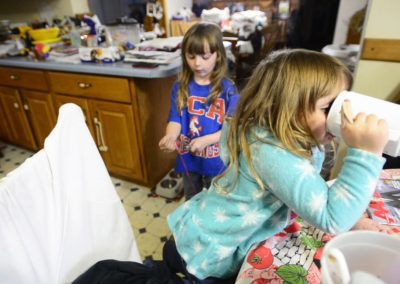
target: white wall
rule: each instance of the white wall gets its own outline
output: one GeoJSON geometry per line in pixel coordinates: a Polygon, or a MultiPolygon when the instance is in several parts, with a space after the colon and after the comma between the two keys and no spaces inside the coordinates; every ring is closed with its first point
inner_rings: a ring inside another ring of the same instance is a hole
{"type": "Polygon", "coordinates": [[[72,8],[73,15],[74,14],[78,14],[82,13],[89,12],[89,9],[87,0],[70,0],[72,8]]]}
{"type": "MultiPolygon", "coordinates": [[[[380,61],[360,60],[356,69],[355,80],[353,90],[372,96],[385,99],[390,97],[394,92],[398,91],[400,84],[400,63],[380,61]]],[[[363,38],[369,38],[400,39],[400,0],[370,0],[369,6],[367,12],[367,17],[364,29],[363,38]]]]}
{"type": "Polygon", "coordinates": [[[351,16],[357,11],[362,9],[367,4],[368,0],[341,0],[339,6],[336,24],[335,32],[333,42],[335,44],[344,44],[346,41],[347,33],[351,16]]]}
{"type": "MultiPolygon", "coordinates": [[[[353,88],[354,91],[382,99],[389,99],[400,92],[400,63],[369,60],[360,60],[356,69],[353,88]]],[[[368,6],[365,23],[364,24],[362,39],[367,38],[371,38],[400,39],[400,19],[399,15],[400,7],[400,0],[370,0],[368,6]]],[[[342,142],[338,152],[338,159],[332,175],[336,177],[342,165],[343,158],[347,149],[342,142]]]]}
{"type": "Polygon", "coordinates": [[[36,20],[50,20],[56,17],[60,18],[66,15],[73,16],[74,14],[88,12],[87,0],[18,0],[16,1],[0,0],[0,19],[9,19],[12,23],[29,22],[36,20]]]}

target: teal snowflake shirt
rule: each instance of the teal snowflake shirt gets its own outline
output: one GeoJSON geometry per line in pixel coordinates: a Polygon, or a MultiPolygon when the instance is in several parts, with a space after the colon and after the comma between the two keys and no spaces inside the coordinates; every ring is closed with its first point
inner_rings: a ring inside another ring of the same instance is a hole
{"type": "MultiPolygon", "coordinates": [[[[213,186],[203,191],[184,203],[168,216],[168,224],[174,236],[178,251],[187,264],[187,271],[201,279],[209,277],[229,278],[237,273],[248,251],[252,245],[268,238],[281,231],[287,226],[291,211],[295,212],[309,223],[328,233],[336,234],[349,230],[357,221],[366,209],[372,196],[385,159],[376,155],[359,149],[349,148],[343,163],[342,169],[335,182],[329,187],[319,174],[324,156],[323,152],[314,149],[311,161],[264,141],[269,140],[277,145],[277,141],[267,130],[255,128],[249,140],[254,167],[266,188],[261,190],[255,181],[243,156],[239,156],[239,174],[230,169],[223,178],[218,181],[220,185],[226,186],[227,192],[223,192],[213,186]]],[[[221,157],[225,164],[228,162],[228,154],[226,145],[229,123],[225,122],[221,134],[221,157]]]]}

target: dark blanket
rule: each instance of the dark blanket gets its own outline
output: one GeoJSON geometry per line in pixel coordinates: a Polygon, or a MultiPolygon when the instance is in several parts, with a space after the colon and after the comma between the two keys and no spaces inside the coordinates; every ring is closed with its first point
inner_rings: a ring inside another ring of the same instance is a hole
{"type": "Polygon", "coordinates": [[[133,284],[131,283],[140,284],[180,284],[184,282],[174,274],[170,272],[164,262],[160,261],[154,261],[147,265],[134,262],[111,260],[105,260],[98,262],[77,278],[72,284],[133,284]]]}

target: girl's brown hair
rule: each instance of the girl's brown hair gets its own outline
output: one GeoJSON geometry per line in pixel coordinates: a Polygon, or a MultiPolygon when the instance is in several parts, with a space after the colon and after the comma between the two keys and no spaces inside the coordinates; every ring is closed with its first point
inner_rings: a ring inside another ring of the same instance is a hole
{"type": "MultiPolygon", "coordinates": [[[[238,168],[238,157],[241,152],[259,186],[263,189],[263,185],[254,168],[249,144],[249,136],[254,138],[256,133],[250,132],[255,126],[270,131],[280,142],[278,146],[288,150],[296,155],[307,158],[311,158],[311,147],[319,143],[314,139],[307,123],[307,116],[315,110],[317,100],[330,94],[345,83],[348,89],[352,86],[352,75],[345,65],[331,56],[318,52],[299,49],[286,49],[273,52],[257,66],[242,93],[234,117],[229,120],[230,128],[228,135],[229,164],[228,169],[234,167],[237,174],[238,168]]],[[[264,143],[274,143],[269,140],[264,143]]],[[[263,138],[255,137],[259,140],[263,138]]]]}
{"type": "Polygon", "coordinates": [[[217,58],[215,66],[210,78],[212,87],[209,97],[207,98],[207,102],[214,102],[222,92],[222,87],[221,80],[226,76],[227,68],[227,59],[225,49],[223,43],[223,38],[221,30],[216,24],[203,22],[193,25],[185,34],[182,43],[182,59],[183,67],[179,77],[180,85],[178,90],[177,103],[179,113],[187,104],[188,95],[188,82],[193,78],[193,73],[188,64],[186,58],[186,54],[204,54],[208,51],[211,53],[217,52],[217,58]]]}

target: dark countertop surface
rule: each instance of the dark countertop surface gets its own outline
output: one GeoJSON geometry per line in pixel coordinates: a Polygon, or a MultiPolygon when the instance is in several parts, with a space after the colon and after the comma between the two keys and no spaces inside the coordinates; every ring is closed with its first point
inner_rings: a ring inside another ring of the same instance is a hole
{"type": "Polygon", "coordinates": [[[69,72],[116,76],[136,78],[160,78],[169,77],[178,74],[181,69],[181,59],[179,58],[167,65],[160,65],[154,68],[142,67],[132,67],[132,63],[126,63],[120,62],[103,64],[93,63],[83,63],[79,62],[73,63],[50,61],[52,60],[42,61],[38,61],[25,57],[17,57],[13,58],[0,58],[0,66],[34,69],[69,72]]]}

